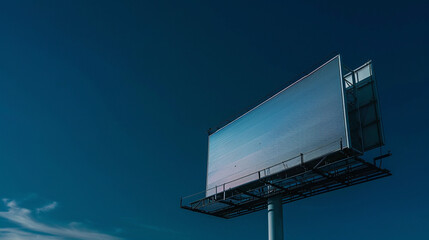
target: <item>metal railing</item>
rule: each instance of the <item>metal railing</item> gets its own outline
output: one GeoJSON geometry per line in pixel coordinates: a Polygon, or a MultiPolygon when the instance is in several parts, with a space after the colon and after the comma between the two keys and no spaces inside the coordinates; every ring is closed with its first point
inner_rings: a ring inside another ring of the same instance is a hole
{"type": "MultiPolygon", "coordinates": [[[[305,163],[317,158],[323,157],[324,155],[328,155],[343,149],[343,139],[341,138],[324,145],[316,148],[309,151],[305,153],[300,153],[300,154],[268,167],[264,168],[260,170],[230,181],[217,185],[214,187],[181,198],[180,202],[181,206],[186,205],[190,205],[197,200],[207,199],[207,202],[222,200],[226,200],[226,191],[230,190],[243,184],[262,179],[299,165],[303,166],[305,163]],[[322,156],[318,156],[309,159],[305,159],[305,156],[317,151],[329,147],[334,147],[333,150],[322,156]],[[287,164],[293,162],[298,164],[287,164]]],[[[201,204],[205,203],[202,200],[201,204]]]]}

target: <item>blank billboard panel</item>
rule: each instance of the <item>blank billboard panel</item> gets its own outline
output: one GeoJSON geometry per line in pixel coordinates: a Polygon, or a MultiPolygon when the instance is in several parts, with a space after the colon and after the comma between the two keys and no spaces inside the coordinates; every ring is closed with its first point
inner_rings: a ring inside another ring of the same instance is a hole
{"type": "Polygon", "coordinates": [[[252,174],[280,163],[277,167],[270,168],[268,174],[296,166],[300,164],[301,159],[306,162],[335,151],[349,147],[348,127],[346,116],[344,93],[344,88],[342,78],[340,56],[336,56],[325,64],[283,90],[209,136],[209,142],[207,176],[207,196],[226,190],[257,179],[257,175],[252,174]]]}

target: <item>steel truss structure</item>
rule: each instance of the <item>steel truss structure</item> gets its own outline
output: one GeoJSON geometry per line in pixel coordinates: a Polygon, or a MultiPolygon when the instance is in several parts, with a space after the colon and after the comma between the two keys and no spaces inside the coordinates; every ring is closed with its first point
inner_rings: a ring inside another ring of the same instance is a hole
{"type": "Polygon", "coordinates": [[[347,148],[324,156],[309,162],[303,163],[299,166],[287,169],[268,176],[263,176],[258,172],[258,179],[235,188],[225,190],[206,197],[204,192],[181,198],[180,205],[181,208],[222,218],[233,218],[268,208],[267,207],[267,199],[276,196],[281,196],[283,204],[339,189],[385,177],[390,176],[390,171],[381,167],[381,160],[391,155],[390,153],[375,157],[372,163],[368,162],[361,158],[362,154],[358,151],[347,148]]]}

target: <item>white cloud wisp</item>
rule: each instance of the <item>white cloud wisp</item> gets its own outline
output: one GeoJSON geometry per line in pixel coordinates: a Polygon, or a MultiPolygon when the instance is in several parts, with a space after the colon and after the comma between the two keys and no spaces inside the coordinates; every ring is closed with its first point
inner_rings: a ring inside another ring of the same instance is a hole
{"type": "Polygon", "coordinates": [[[57,201],[56,203],[55,201],[51,203],[44,206],[40,208],[37,208],[36,211],[37,213],[46,212],[53,210],[57,207],[57,201]]]}
{"type": "MultiPolygon", "coordinates": [[[[8,211],[0,211],[0,217],[9,220],[9,221],[19,225],[22,229],[19,230],[14,228],[0,228],[0,239],[26,240],[29,239],[52,240],[80,239],[83,240],[120,240],[120,238],[106,234],[84,229],[75,228],[70,226],[66,227],[49,225],[35,220],[31,215],[31,210],[25,208],[19,207],[14,200],[3,199],[8,211]]],[[[50,211],[54,209],[58,203],[54,202],[36,210],[38,212],[50,211]]]]}

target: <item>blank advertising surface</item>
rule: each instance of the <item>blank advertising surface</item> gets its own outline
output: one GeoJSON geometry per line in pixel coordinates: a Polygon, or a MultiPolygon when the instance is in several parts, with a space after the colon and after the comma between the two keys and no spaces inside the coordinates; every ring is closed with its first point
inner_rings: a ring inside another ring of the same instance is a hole
{"type": "Polygon", "coordinates": [[[312,72],[281,91],[209,136],[206,195],[210,195],[216,192],[229,189],[257,179],[257,172],[267,168],[264,174],[268,175],[274,173],[275,169],[270,167],[281,163],[281,168],[286,169],[299,165],[301,161],[307,162],[334,151],[349,147],[348,127],[344,99],[344,88],[342,80],[339,54],[312,72]]]}

